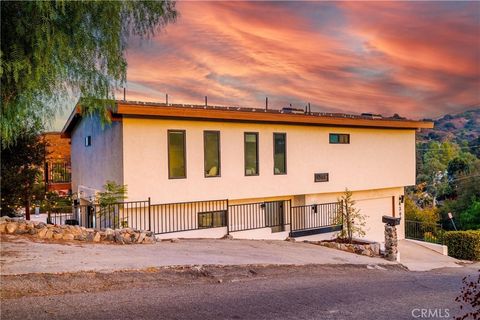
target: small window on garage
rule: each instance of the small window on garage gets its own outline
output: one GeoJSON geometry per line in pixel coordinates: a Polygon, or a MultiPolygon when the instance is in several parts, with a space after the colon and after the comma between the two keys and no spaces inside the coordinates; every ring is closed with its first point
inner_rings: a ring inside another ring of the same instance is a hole
{"type": "Polygon", "coordinates": [[[91,136],[86,136],[85,139],[85,146],[87,147],[91,146],[91,136]]]}
{"type": "Polygon", "coordinates": [[[226,226],[226,211],[222,210],[219,211],[203,212],[198,213],[198,228],[209,228],[222,227],[226,226]]]}
{"type": "Polygon", "coordinates": [[[350,142],[350,135],[348,134],[330,133],[329,138],[329,143],[332,144],[349,144],[350,142]]]}

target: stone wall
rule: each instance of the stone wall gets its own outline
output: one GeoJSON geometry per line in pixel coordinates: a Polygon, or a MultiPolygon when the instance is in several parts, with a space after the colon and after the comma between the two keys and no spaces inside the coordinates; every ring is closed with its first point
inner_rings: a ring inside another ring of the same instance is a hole
{"type": "Polygon", "coordinates": [[[145,244],[154,243],[156,240],[153,232],[147,231],[136,230],[128,228],[115,230],[111,229],[94,229],[77,226],[61,225],[51,225],[36,221],[28,221],[21,219],[15,219],[2,217],[0,220],[0,234],[5,234],[30,235],[35,238],[49,240],[62,240],[96,242],[107,242],[121,244],[145,244]]]}
{"type": "Polygon", "coordinates": [[[363,255],[372,257],[380,255],[380,243],[351,244],[347,243],[340,243],[332,241],[308,241],[311,243],[315,243],[315,244],[344,251],[363,255]]]}

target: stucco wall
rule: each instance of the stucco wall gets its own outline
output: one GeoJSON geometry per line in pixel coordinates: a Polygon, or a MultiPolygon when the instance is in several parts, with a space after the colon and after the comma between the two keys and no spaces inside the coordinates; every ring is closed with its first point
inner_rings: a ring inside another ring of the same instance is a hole
{"type": "Polygon", "coordinates": [[[151,197],[153,203],[158,203],[221,199],[240,199],[290,195],[340,192],[347,187],[352,190],[382,189],[410,185],[415,183],[415,130],[372,129],[364,128],[337,128],[265,124],[172,120],[125,118],[123,124],[124,183],[128,185],[130,199],[139,200],[151,197]],[[167,142],[167,129],[181,129],[186,131],[187,179],[168,179],[167,142]],[[203,139],[203,130],[219,130],[221,134],[221,178],[204,178],[203,139]],[[247,131],[259,132],[259,176],[244,176],[244,134],[247,131]],[[273,132],[287,132],[287,175],[273,175],[273,132]],[[351,144],[329,144],[329,133],[350,133],[351,144]],[[330,181],[322,183],[314,183],[314,173],[328,172],[330,181]]]}
{"type": "Polygon", "coordinates": [[[85,116],[73,131],[71,137],[71,156],[72,178],[72,192],[83,191],[83,196],[86,198],[95,193],[95,190],[101,190],[107,180],[111,180],[121,184],[123,183],[122,131],[122,122],[113,122],[109,125],[102,126],[98,116],[85,116]],[[85,137],[91,135],[91,146],[85,147],[85,137]]]}

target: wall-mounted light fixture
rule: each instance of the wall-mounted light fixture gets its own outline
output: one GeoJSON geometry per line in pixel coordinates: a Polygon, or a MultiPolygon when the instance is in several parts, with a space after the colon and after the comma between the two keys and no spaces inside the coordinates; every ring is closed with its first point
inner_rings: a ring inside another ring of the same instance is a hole
{"type": "Polygon", "coordinates": [[[311,206],[311,208],[312,212],[316,214],[318,211],[317,205],[315,204],[311,206]]]}

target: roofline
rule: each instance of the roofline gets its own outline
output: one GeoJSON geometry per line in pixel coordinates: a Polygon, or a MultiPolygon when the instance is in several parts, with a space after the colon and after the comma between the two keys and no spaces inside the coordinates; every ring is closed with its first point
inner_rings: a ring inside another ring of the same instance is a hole
{"type": "MultiPolygon", "coordinates": [[[[434,123],[430,121],[421,121],[398,119],[371,119],[359,116],[337,115],[319,115],[303,114],[283,113],[278,110],[252,109],[232,108],[208,106],[208,107],[188,105],[175,105],[159,103],[115,101],[116,108],[112,115],[113,118],[124,117],[139,117],[179,119],[192,120],[242,122],[265,123],[273,123],[295,125],[322,126],[360,127],[369,128],[398,129],[412,129],[433,128],[434,123]]],[[[62,137],[69,137],[79,119],[81,118],[81,107],[77,104],[62,130],[62,137]]]]}

